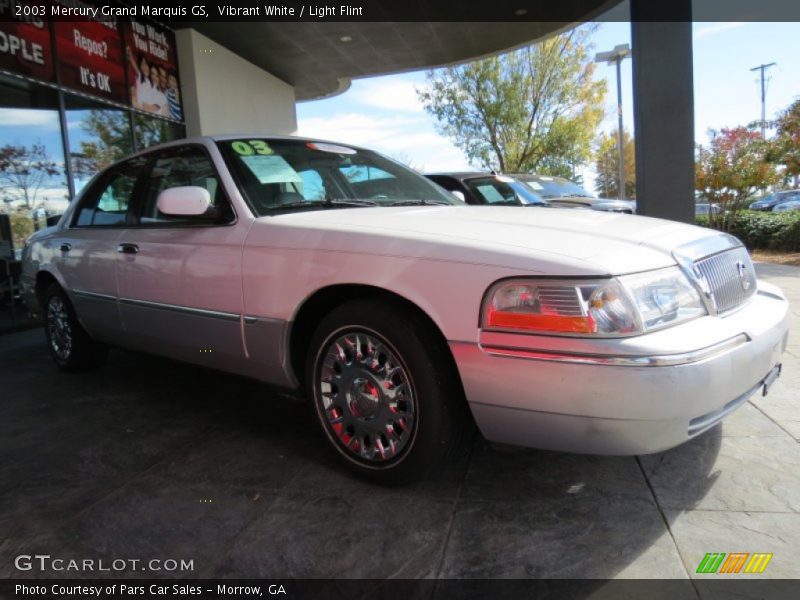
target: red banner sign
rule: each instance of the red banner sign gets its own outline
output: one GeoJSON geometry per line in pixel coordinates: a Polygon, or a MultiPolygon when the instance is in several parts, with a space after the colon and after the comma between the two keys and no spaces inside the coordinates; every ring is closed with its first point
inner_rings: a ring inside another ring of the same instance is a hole
{"type": "Polygon", "coordinates": [[[68,22],[56,21],[53,25],[56,37],[56,46],[61,84],[67,87],[93,95],[124,103],[128,100],[125,79],[125,70],[123,66],[119,25],[115,20],[101,21],[68,22]]]}
{"type": "MultiPolygon", "coordinates": [[[[34,16],[15,16],[14,3],[6,2],[0,2],[0,68],[5,70],[41,80],[53,82],[54,78],[54,67],[49,25],[42,17],[34,16]]],[[[16,5],[26,5],[29,3],[18,1],[16,5]]]]}
{"type": "Polygon", "coordinates": [[[167,118],[183,121],[174,32],[151,21],[119,21],[112,17],[97,16],[97,21],[91,18],[93,4],[82,0],[54,0],[53,4],[76,10],[87,9],[73,20],[51,19],[38,15],[44,8],[28,0],[0,1],[0,69],[24,75],[40,81],[56,83],[56,68],[61,86],[90,95],[114,101],[167,118]],[[51,41],[51,26],[55,36],[55,53],[51,41]],[[19,10],[20,5],[30,6],[30,10],[19,10]]]}

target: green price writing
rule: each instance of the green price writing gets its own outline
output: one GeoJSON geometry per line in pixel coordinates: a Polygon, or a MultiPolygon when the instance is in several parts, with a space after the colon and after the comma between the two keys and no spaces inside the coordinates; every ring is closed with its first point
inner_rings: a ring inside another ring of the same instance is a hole
{"type": "Polygon", "coordinates": [[[248,141],[235,141],[231,143],[231,146],[236,153],[243,156],[250,156],[255,154],[262,155],[269,155],[273,154],[273,151],[265,141],[261,140],[252,140],[248,141]]]}

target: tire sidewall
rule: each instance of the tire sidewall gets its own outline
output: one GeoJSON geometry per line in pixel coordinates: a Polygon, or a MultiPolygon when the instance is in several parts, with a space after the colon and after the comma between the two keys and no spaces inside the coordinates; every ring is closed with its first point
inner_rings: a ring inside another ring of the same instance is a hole
{"type": "Polygon", "coordinates": [[[84,329],[78,319],[75,310],[66,293],[59,285],[54,283],[46,291],[44,301],[45,336],[47,341],[48,350],[52,358],[58,367],[66,371],[77,371],[99,367],[105,362],[109,349],[104,345],[94,341],[84,329]],[[67,358],[62,358],[58,356],[52,346],[49,318],[50,302],[53,297],[58,297],[64,304],[72,339],[71,351],[67,358]]]}
{"type": "Polygon", "coordinates": [[[52,358],[59,367],[65,368],[70,366],[74,361],[76,338],[76,326],[77,320],[68,299],[60,287],[52,286],[47,291],[44,304],[45,334],[49,351],[52,358]],[[57,298],[61,300],[64,305],[68,320],[72,339],[72,346],[69,354],[67,358],[60,357],[55,351],[52,344],[52,335],[50,329],[50,303],[53,298],[57,298]]]}

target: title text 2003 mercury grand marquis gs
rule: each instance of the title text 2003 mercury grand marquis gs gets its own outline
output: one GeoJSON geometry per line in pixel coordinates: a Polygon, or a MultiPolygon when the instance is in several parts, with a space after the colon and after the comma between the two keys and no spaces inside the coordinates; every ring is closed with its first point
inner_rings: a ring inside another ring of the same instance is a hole
{"type": "Polygon", "coordinates": [[[673,447],[712,427],[756,392],[764,392],[779,373],[788,330],[788,305],[779,288],[757,281],[746,249],[733,237],[702,228],[657,219],[589,211],[466,206],[420,175],[371,151],[312,139],[237,137],[187,139],[148,150],[109,167],[90,182],[56,226],[33,234],[24,250],[23,293],[32,312],[43,315],[50,353],[61,368],[76,369],[96,365],[105,357],[105,344],[124,346],[255,378],[286,388],[304,389],[326,438],[345,464],[375,481],[393,483],[419,477],[438,464],[462,441],[473,419],[489,441],[576,452],[615,454],[651,453],[673,447]]]}

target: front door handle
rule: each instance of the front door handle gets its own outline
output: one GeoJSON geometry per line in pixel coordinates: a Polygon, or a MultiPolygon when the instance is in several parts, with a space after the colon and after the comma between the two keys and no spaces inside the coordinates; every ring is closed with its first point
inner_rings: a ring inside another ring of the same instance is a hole
{"type": "Polygon", "coordinates": [[[121,253],[128,254],[136,254],[139,252],[139,248],[136,244],[128,243],[121,243],[118,247],[117,251],[121,253]]]}
{"type": "Polygon", "coordinates": [[[60,245],[60,250],[62,253],[66,253],[70,251],[72,247],[71,244],[65,242],[60,245]]]}

